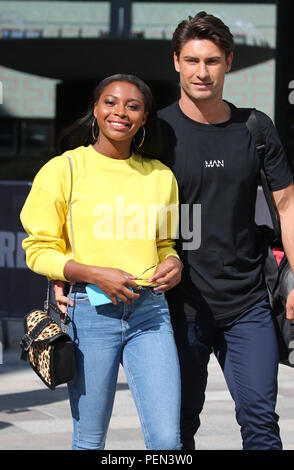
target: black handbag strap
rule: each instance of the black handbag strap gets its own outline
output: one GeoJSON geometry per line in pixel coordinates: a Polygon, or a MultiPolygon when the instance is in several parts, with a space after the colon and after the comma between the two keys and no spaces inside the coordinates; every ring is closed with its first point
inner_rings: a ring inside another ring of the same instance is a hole
{"type": "Polygon", "coordinates": [[[280,227],[272,197],[271,191],[269,187],[265,173],[264,163],[266,146],[265,144],[265,140],[262,130],[261,132],[260,124],[257,117],[254,109],[252,109],[248,119],[247,120],[246,125],[253,139],[257,153],[259,157],[260,167],[260,180],[264,193],[265,197],[269,210],[272,222],[276,240],[281,240],[281,232],[280,227]]]}
{"type": "Polygon", "coordinates": [[[20,345],[23,351],[21,357],[21,359],[26,360],[27,354],[27,352],[29,348],[32,344],[34,340],[38,337],[45,327],[52,323],[52,318],[51,320],[50,316],[46,316],[46,317],[39,321],[35,327],[28,333],[25,334],[22,338],[20,342],[20,345]]]}

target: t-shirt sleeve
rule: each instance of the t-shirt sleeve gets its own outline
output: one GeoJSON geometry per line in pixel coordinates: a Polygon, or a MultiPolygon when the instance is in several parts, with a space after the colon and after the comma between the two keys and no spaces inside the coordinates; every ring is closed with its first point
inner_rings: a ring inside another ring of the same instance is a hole
{"type": "Polygon", "coordinates": [[[263,133],[266,140],[266,147],[264,164],[265,172],[269,186],[272,191],[283,189],[293,183],[293,175],[285,152],[279,137],[277,130],[272,121],[267,115],[259,111],[258,110],[257,115],[261,124],[263,133]]]}

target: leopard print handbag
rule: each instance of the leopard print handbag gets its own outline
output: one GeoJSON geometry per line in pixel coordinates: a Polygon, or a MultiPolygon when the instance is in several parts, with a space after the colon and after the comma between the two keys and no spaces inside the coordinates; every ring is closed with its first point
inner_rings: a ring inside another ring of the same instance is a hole
{"type": "Polygon", "coordinates": [[[47,313],[41,310],[34,310],[25,316],[24,320],[25,334],[21,341],[22,354],[21,359],[25,360],[29,359],[31,367],[44,383],[48,387],[53,390],[57,386],[74,380],[76,372],[74,346],[72,341],[69,335],[63,331],[59,324],[54,321],[47,313]]]}
{"type": "MultiPolygon", "coordinates": [[[[44,310],[35,309],[28,313],[24,319],[24,327],[25,333],[21,340],[20,345],[22,350],[21,359],[25,360],[29,359],[30,365],[46,386],[53,390],[58,385],[66,383],[74,380],[76,375],[75,357],[74,344],[70,337],[53,318],[49,313],[50,308],[54,307],[50,301],[50,283],[48,280],[47,294],[47,298],[44,304],[44,310]]],[[[73,179],[71,158],[67,154],[71,173],[71,191],[69,201],[69,213],[72,244],[72,253],[74,258],[72,219],[72,213],[71,206],[73,179]]],[[[54,309],[58,315],[62,314],[56,306],[54,309]]],[[[63,323],[65,324],[68,319],[67,311],[63,323]]],[[[72,288],[71,284],[69,295],[71,294],[72,288]]]]}

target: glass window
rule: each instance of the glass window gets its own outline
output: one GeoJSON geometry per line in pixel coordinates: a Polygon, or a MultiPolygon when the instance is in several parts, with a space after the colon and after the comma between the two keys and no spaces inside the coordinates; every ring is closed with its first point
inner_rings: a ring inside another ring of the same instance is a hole
{"type": "Polygon", "coordinates": [[[108,34],[110,26],[110,2],[68,1],[0,1],[0,38],[21,38],[26,37],[30,38],[51,37],[99,37],[108,34]]]}

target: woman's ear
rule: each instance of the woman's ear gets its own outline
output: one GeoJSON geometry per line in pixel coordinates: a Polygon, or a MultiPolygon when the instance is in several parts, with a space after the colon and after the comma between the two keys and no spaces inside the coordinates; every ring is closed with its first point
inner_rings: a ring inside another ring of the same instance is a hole
{"type": "Polygon", "coordinates": [[[142,126],[145,125],[146,122],[149,114],[149,112],[145,112],[142,120],[142,126]]]}
{"type": "Polygon", "coordinates": [[[95,118],[96,120],[97,118],[97,110],[96,112],[97,106],[97,101],[94,105],[93,110],[93,115],[95,118]]]}

